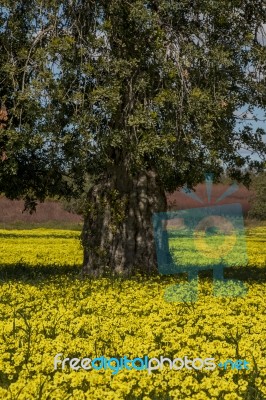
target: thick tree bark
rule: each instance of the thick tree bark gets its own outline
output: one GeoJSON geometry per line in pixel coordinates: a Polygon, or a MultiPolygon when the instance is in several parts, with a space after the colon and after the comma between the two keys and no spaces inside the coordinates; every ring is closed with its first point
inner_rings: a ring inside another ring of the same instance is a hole
{"type": "Polygon", "coordinates": [[[127,172],[125,168],[117,166],[107,177],[93,187],[88,194],[88,211],[84,219],[84,225],[82,237],[84,252],[83,275],[88,275],[96,277],[101,276],[106,272],[124,276],[129,276],[138,271],[148,273],[158,272],[153,231],[152,216],[154,212],[166,211],[167,206],[165,193],[154,171],[142,172],[133,176],[127,172]]]}

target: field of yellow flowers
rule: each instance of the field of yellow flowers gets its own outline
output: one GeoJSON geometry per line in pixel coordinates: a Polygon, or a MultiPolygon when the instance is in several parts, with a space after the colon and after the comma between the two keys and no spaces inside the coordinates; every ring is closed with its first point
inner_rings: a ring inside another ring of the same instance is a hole
{"type": "Polygon", "coordinates": [[[170,276],[147,278],[137,276],[131,279],[109,278],[80,280],[79,276],[82,254],[78,231],[42,229],[23,230],[0,230],[0,248],[1,252],[0,281],[0,400],[31,400],[140,399],[147,400],[152,399],[235,400],[239,399],[254,400],[266,400],[266,272],[266,227],[250,229],[247,234],[247,241],[249,261],[247,266],[228,270],[228,276],[245,281],[249,291],[245,297],[214,297],[212,293],[212,280],[211,273],[200,278],[198,302],[177,303],[164,301],[164,290],[171,284],[185,282],[183,277],[170,276]],[[249,362],[249,370],[216,368],[212,371],[191,369],[170,370],[167,366],[150,374],[145,370],[141,371],[124,369],[115,374],[110,370],[86,370],[54,369],[54,356],[59,353],[68,358],[121,357],[126,356],[130,359],[147,355],[151,358],[163,356],[172,359],[186,356],[191,359],[199,357],[203,359],[213,357],[218,362],[241,359],[249,362]]]}

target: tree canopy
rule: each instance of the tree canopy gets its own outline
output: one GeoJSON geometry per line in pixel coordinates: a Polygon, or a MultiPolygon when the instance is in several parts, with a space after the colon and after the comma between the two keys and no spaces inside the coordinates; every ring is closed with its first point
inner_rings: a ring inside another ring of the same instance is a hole
{"type": "Polygon", "coordinates": [[[262,152],[266,149],[259,143],[261,132],[253,132],[246,128],[239,132],[236,128],[237,116],[233,113],[242,105],[265,107],[265,71],[266,47],[259,38],[263,33],[263,24],[266,20],[264,2],[252,1],[112,1],[4,1],[1,5],[1,68],[1,100],[8,110],[8,128],[3,131],[8,159],[1,164],[1,191],[12,197],[27,193],[38,198],[83,187],[86,175],[98,175],[123,158],[130,169],[156,168],[166,189],[171,190],[185,182],[192,184],[200,180],[205,169],[220,172],[223,163],[236,173],[246,162],[238,151],[246,145],[262,152]]]}

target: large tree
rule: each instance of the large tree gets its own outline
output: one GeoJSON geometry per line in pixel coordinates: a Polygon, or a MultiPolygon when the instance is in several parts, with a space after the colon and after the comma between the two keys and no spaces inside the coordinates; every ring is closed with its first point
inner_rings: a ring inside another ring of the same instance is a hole
{"type": "Polygon", "coordinates": [[[247,181],[248,177],[243,171],[245,166],[260,167],[240,151],[248,148],[264,157],[265,153],[261,130],[254,132],[248,127],[238,128],[236,111],[246,104],[250,112],[255,107],[266,108],[265,70],[266,66],[266,53],[264,29],[266,20],[266,9],[263,1],[244,0],[179,0],[130,0],[84,0],[46,1],[4,0],[1,9],[0,54],[1,102],[6,106],[9,118],[1,132],[5,155],[0,167],[0,191],[12,198],[24,197],[27,207],[33,208],[37,200],[44,200],[47,195],[57,195],[69,198],[86,195],[83,236],[84,254],[84,272],[97,276],[107,269],[126,275],[136,268],[151,272],[157,269],[151,217],[153,213],[166,210],[165,191],[171,191],[185,184],[192,187],[202,180],[206,171],[212,171],[218,178],[226,167],[231,177],[240,181],[247,181]]]}

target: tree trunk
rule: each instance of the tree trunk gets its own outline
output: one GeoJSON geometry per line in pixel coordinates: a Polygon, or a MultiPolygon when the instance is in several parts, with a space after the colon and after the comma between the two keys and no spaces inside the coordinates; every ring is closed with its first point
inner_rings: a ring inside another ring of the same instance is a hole
{"type": "Polygon", "coordinates": [[[84,250],[83,275],[88,275],[96,277],[101,276],[106,273],[111,273],[124,276],[129,276],[136,272],[144,272],[150,274],[158,271],[153,231],[152,217],[153,213],[166,211],[167,204],[165,194],[154,171],[143,172],[133,176],[127,172],[125,168],[116,166],[109,177],[97,183],[88,193],[88,211],[84,218],[84,224],[82,236],[82,241],[84,250]]]}

